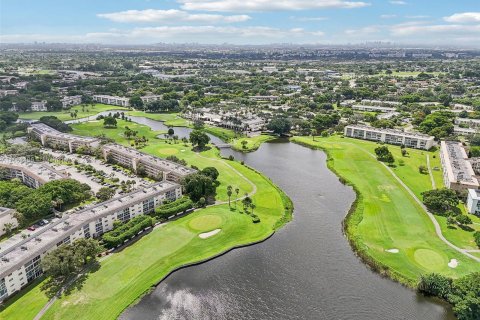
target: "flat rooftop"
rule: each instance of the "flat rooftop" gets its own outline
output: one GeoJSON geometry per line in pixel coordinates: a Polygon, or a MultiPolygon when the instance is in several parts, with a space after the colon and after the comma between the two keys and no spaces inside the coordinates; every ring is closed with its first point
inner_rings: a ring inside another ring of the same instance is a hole
{"type": "Polygon", "coordinates": [[[10,214],[11,213],[15,211],[14,209],[4,207],[0,207],[0,218],[10,214]]]}
{"type": "Polygon", "coordinates": [[[447,172],[450,182],[454,182],[463,184],[467,184],[477,186],[479,185],[478,180],[474,176],[474,172],[470,162],[467,160],[468,156],[467,156],[466,152],[460,143],[455,141],[441,141],[441,148],[447,172]]]}
{"type": "Polygon", "coordinates": [[[104,150],[110,150],[118,152],[130,157],[139,159],[141,162],[146,163],[151,165],[155,165],[162,169],[184,176],[185,175],[191,174],[196,172],[196,170],[176,163],[171,161],[166,160],[147,154],[141,152],[135,149],[116,144],[108,144],[103,147],[104,150]]]}
{"type": "Polygon", "coordinates": [[[36,177],[46,182],[61,179],[68,177],[60,172],[54,169],[45,162],[36,162],[30,161],[22,157],[17,158],[3,155],[5,156],[0,156],[0,166],[5,167],[12,168],[20,170],[36,177]]]}
{"type": "Polygon", "coordinates": [[[70,235],[76,232],[85,225],[91,222],[99,219],[133,205],[160,193],[175,189],[180,185],[169,181],[163,181],[158,183],[109,200],[96,205],[74,213],[65,215],[57,221],[51,223],[29,237],[9,246],[10,247],[0,249],[0,280],[24,264],[37,256],[42,254],[70,235]]]}
{"type": "Polygon", "coordinates": [[[80,142],[91,143],[99,141],[97,138],[81,136],[72,134],[66,133],[61,132],[45,124],[41,123],[35,123],[31,124],[32,131],[39,134],[44,134],[50,136],[72,141],[76,141],[80,142]]]}
{"type": "Polygon", "coordinates": [[[351,106],[353,107],[351,108],[367,108],[377,110],[381,110],[396,111],[396,109],[391,107],[376,106],[370,105],[362,105],[356,104],[351,106]]]}
{"type": "Polygon", "coordinates": [[[381,133],[385,133],[397,135],[402,135],[402,136],[419,138],[428,139],[435,139],[433,138],[435,137],[424,134],[416,132],[405,132],[401,130],[395,129],[390,129],[378,128],[362,125],[350,125],[346,126],[349,127],[353,129],[359,129],[364,130],[373,131],[381,133]]]}

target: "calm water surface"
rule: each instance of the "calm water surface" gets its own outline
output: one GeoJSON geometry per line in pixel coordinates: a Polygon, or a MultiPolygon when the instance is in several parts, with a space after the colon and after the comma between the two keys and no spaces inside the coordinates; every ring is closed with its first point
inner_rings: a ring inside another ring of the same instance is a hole
{"type": "Polygon", "coordinates": [[[453,319],[451,311],[445,306],[420,295],[372,272],[356,258],[342,232],[341,223],[355,196],[352,189],[339,183],[337,177],[326,168],[326,158],[324,153],[286,142],[265,144],[256,152],[243,155],[227,149],[224,154],[231,154],[267,175],[290,196],[295,205],[294,220],[267,241],[257,245],[236,250],[204,264],[183,269],[172,274],[151,293],[121,315],[120,319],[329,319],[403,319],[448,320],[453,319]]]}

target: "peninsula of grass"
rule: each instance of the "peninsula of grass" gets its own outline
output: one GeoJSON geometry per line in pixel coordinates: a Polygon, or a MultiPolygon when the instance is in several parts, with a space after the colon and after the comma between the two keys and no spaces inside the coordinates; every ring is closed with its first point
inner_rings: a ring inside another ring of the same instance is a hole
{"type": "Polygon", "coordinates": [[[70,109],[66,110],[49,112],[47,111],[27,112],[23,113],[19,113],[20,119],[31,120],[37,120],[44,116],[54,116],[63,121],[65,121],[84,118],[95,115],[101,112],[112,110],[129,110],[123,107],[101,104],[97,104],[93,105],[81,105],[75,106],[70,109]],[[71,113],[77,111],[77,118],[71,118],[71,113]]]}
{"type": "MultiPolygon", "coordinates": [[[[231,199],[231,210],[227,203],[205,208],[155,229],[135,243],[118,253],[113,254],[100,262],[101,266],[99,270],[90,274],[84,283],[67,296],[61,296],[41,319],[116,319],[120,313],[172,272],[179,268],[211,259],[234,248],[252,244],[265,240],[286,223],[291,220],[293,207],[290,199],[266,177],[254,170],[237,162],[220,158],[218,149],[212,148],[199,154],[192,151],[191,144],[176,143],[155,137],[159,134],[145,126],[119,120],[117,129],[104,129],[100,121],[75,124],[73,133],[83,135],[100,132],[122,144],[129,145],[130,141],[122,136],[125,124],[149,138],[148,145],[141,151],[164,157],[168,154],[173,154],[200,168],[215,166],[220,173],[218,180],[220,184],[217,190],[217,200],[227,202],[228,198],[226,191],[228,184],[240,189],[239,198],[248,192],[256,206],[254,212],[260,219],[260,223],[252,223],[252,217],[244,212],[241,200],[236,201],[235,192],[231,199]],[[218,233],[204,240],[198,235],[219,229],[218,233]]],[[[33,287],[22,296],[8,304],[0,313],[0,319],[18,320],[32,319],[48,300],[39,285],[33,287]],[[28,305],[28,314],[24,311],[28,305]]]]}
{"type": "Polygon", "coordinates": [[[251,137],[244,137],[238,138],[232,141],[231,143],[232,149],[242,152],[252,152],[258,149],[261,145],[263,143],[276,139],[276,137],[271,135],[262,134],[257,136],[251,137]],[[244,142],[242,141],[246,141],[246,143],[244,142]]]}
{"type": "MultiPolygon", "coordinates": [[[[328,156],[328,167],[355,190],[357,198],[345,220],[345,231],[352,246],[361,258],[375,270],[409,286],[414,287],[420,275],[433,272],[456,278],[475,271],[480,267],[479,263],[450,248],[437,237],[433,224],[423,210],[385,167],[372,156],[374,148],[379,145],[366,141],[333,136],[326,138],[316,138],[314,142],[311,137],[293,137],[292,141],[312,148],[324,150],[328,156]],[[447,263],[452,259],[458,259],[458,267],[450,268],[447,263]],[[386,250],[396,249],[393,253],[386,250]]],[[[423,163],[428,155],[432,158],[437,153],[408,149],[409,157],[402,157],[398,147],[389,146],[397,161],[394,172],[417,195],[421,192],[432,188],[429,175],[423,175],[418,172],[418,165],[423,163]],[[403,167],[397,164],[401,158],[404,162],[403,167]]],[[[457,234],[459,238],[465,235],[457,234]]]]}

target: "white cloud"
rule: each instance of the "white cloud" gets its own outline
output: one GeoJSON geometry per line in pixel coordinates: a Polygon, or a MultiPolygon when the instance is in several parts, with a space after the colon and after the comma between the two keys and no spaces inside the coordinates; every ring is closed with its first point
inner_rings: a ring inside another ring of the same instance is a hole
{"type": "Polygon", "coordinates": [[[391,19],[397,17],[397,15],[395,14],[383,14],[379,17],[382,19],[391,19]]]}
{"type": "Polygon", "coordinates": [[[406,1],[400,0],[393,0],[389,1],[391,3],[389,4],[398,5],[406,5],[407,3],[406,1]]]}
{"type": "Polygon", "coordinates": [[[480,25],[471,25],[449,24],[444,24],[430,25],[419,23],[406,23],[404,24],[395,25],[390,28],[392,35],[399,36],[412,36],[420,37],[426,35],[441,34],[443,41],[449,41],[447,40],[449,37],[462,36],[466,36],[471,35],[480,36],[480,25]]]}
{"type": "Polygon", "coordinates": [[[261,44],[281,42],[290,43],[300,43],[317,42],[319,37],[325,36],[322,31],[307,31],[301,28],[283,29],[260,26],[244,27],[220,26],[193,26],[167,26],[136,28],[126,31],[116,30],[112,30],[108,32],[95,32],[82,35],[63,35],[33,34],[22,34],[0,35],[0,41],[6,43],[32,42],[35,41],[76,43],[143,44],[161,42],[176,43],[189,42],[217,44],[221,43],[244,44],[261,44]]]}
{"type": "Polygon", "coordinates": [[[377,26],[368,26],[357,29],[349,29],[345,30],[345,34],[350,35],[358,36],[362,36],[374,34],[379,32],[380,30],[381,29],[377,26]]]}
{"type": "Polygon", "coordinates": [[[163,10],[148,9],[144,10],[130,10],[118,12],[97,14],[98,17],[107,19],[116,22],[128,23],[137,22],[151,23],[154,22],[176,22],[180,21],[184,22],[221,23],[228,23],[243,22],[251,19],[251,17],[247,15],[234,15],[228,16],[213,14],[192,14],[188,12],[174,9],[168,10],[163,10]]]}
{"type": "Polygon", "coordinates": [[[479,22],[480,22],[480,12],[466,12],[464,13],[457,13],[447,17],[444,17],[444,20],[448,22],[457,23],[479,22]]]}
{"type": "Polygon", "coordinates": [[[425,19],[430,17],[427,15],[408,15],[406,16],[405,17],[405,18],[410,19],[425,19]]]}
{"type": "Polygon", "coordinates": [[[369,6],[370,4],[366,2],[360,1],[330,0],[239,0],[178,0],[176,1],[182,4],[182,9],[187,10],[218,11],[216,12],[247,11],[267,11],[290,10],[302,10],[328,8],[357,8],[369,6]]]}
{"type": "Polygon", "coordinates": [[[323,21],[330,19],[327,17],[301,17],[291,16],[290,19],[298,21],[306,22],[323,21]]]}

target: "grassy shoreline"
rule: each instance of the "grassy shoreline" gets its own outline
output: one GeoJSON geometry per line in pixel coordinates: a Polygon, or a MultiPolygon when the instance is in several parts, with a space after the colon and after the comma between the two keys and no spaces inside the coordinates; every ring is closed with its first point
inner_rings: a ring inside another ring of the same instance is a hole
{"type": "Polygon", "coordinates": [[[391,203],[400,198],[394,198],[392,187],[395,183],[391,181],[375,180],[383,182],[376,189],[379,194],[382,188],[388,190],[388,196],[378,194],[373,196],[370,189],[366,189],[365,181],[357,185],[362,178],[367,179],[374,171],[376,175],[384,175],[380,166],[377,172],[374,167],[376,159],[372,161],[364,154],[364,158],[356,159],[344,149],[349,147],[348,142],[355,143],[349,140],[342,140],[335,138],[322,138],[318,141],[312,141],[304,137],[295,137],[290,140],[303,146],[324,151],[327,156],[327,167],[338,176],[341,182],[352,187],[356,194],[356,198],[346,216],[343,222],[343,229],[354,252],[360,259],[374,271],[395,281],[412,288],[416,286],[419,277],[422,273],[437,272],[455,278],[473,271],[479,266],[467,258],[453,252],[437,238],[432,231],[434,227],[426,220],[426,216],[413,204],[408,204],[409,197],[402,197],[404,203],[391,203]],[[461,260],[462,270],[447,268],[443,259],[439,263],[427,261],[429,257],[424,258],[416,252],[432,253],[432,257],[456,257],[461,260]],[[358,173],[363,173],[359,176],[347,174],[346,161],[365,162],[361,164],[371,171],[365,173],[356,167],[358,173]],[[416,219],[424,225],[425,230],[410,231],[408,225],[402,228],[401,222],[405,223],[409,219],[416,219]],[[382,252],[389,248],[397,248],[396,244],[401,249],[399,254],[395,255],[382,252]],[[406,214],[391,211],[410,208],[406,214]],[[399,261],[394,256],[398,256],[403,253],[405,262],[399,261]],[[425,239],[416,239],[411,236],[421,233],[425,239]],[[385,235],[389,239],[384,239],[385,235]],[[364,191],[368,196],[364,195],[364,191]]]}
{"type": "MultiPolygon", "coordinates": [[[[159,132],[151,131],[148,127],[119,120],[119,128],[103,130],[108,136],[125,145],[129,145],[130,141],[122,136],[123,126],[127,124],[149,138],[149,145],[142,151],[163,157],[173,154],[201,168],[214,165],[220,172],[217,199],[221,201],[228,200],[225,189],[228,184],[241,188],[242,192],[253,192],[252,187],[242,176],[257,185],[257,192],[251,197],[256,205],[255,212],[262,222],[254,224],[250,216],[242,212],[241,203],[233,210],[227,204],[212,206],[195,212],[156,229],[119,253],[115,253],[101,262],[102,267],[94,273],[90,274],[80,289],[74,289],[70,295],[63,296],[52,305],[42,319],[63,319],[67,318],[88,319],[116,319],[124,310],[137,301],[170,274],[176,270],[211,260],[236,248],[255,244],[266,240],[292,219],[293,206],[289,197],[267,177],[253,169],[234,161],[221,158],[218,150],[214,148],[203,152],[199,155],[191,150],[191,145],[177,144],[156,137],[159,132]],[[217,235],[207,239],[202,239],[197,235],[217,229],[222,229],[217,235]]],[[[48,299],[40,289],[41,283],[23,293],[19,298],[6,306],[0,313],[0,319],[33,319],[48,299]]],[[[74,125],[74,134],[89,135],[102,129],[102,123],[93,121],[74,125]]]]}

